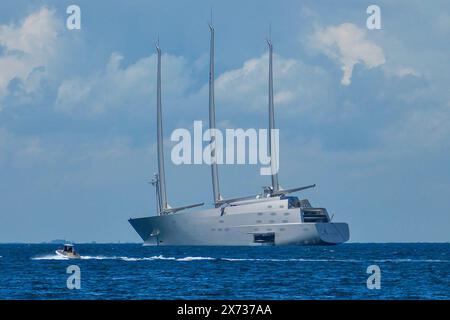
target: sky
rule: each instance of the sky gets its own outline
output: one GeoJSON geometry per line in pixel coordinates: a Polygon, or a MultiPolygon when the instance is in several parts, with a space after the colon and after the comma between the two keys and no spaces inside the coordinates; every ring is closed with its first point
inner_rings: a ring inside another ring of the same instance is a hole
{"type": "MultiPolygon", "coordinates": [[[[0,242],[38,242],[61,238],[79,242],[139,242],[140,238],[127,222],[128,218],[155,215],[155,193],[149,182],[156,170],[156,58],[154,45],[158,36],[163,53],[162,80],[168,199],[172,206],[201,202],[212,203],[210,168],[206,165],[175,165],[170,162],[170,133],[177,128],[192,128],[194,120],[208,121],[209,20],[211,8],[216,32],[216,115],[219,128],[267,128],[267,49],[265,40],[270,26],[274,52],[274,86],[276,123],[280,131],[280,185],[289,188],[316,183],[317,187],[298,194],[318,207],[326,207],[335,220],[349,223],[352,242],[450,242],[450,3],[446,1],[271,1],[265,0],[231,1],[39,1],[6,0],[0,2],[0,242]],[[66,29],[67,8],[72,3],[81,8],[81,30],[66,29]],[[368,30],[366,8],[373,3],[381,8],[381,29],[368,30]]],[[[222,195],[227,198],[256,193],[270,183],[270,177],[259,175],[259,165],[220,165],[219,170],[222,195]]]]}

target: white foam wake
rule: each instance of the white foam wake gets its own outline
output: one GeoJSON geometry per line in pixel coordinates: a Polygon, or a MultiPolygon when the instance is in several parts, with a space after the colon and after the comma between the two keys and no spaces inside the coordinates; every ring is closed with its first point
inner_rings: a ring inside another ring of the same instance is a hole
{"type": "Polygon", "coordinates": [[[140,258],[119,257],[119,259],[126,261],[143,261],[162,260],[183,261],[191,261],[210,260],[216,260],[216,258],[211,257],[193,256],[189,256],[180,258],[172,257],[166,257],[162,255],[157,255],[159,256],[155,256],[140,258]]]}
{"type": "Polygon", "coordinates": [[[363,262],[363,260],[347,259],[315,259],[293,258],[285,259],[263,258],[220,258],[220,260],[229,261],[252,261],[273,262],[363,262]]]}
{"type": "Polygon", "coordinates": [[[55,255],[43,255],[31,258],[33,260],[69,260],[69,258],[59,255],[53,254],[55,255]]]}
{"type": "Polygon", "coordinates": [[[210,257],[186,257],[184,258],[179,258],[175,260],[180,261],[190,261],[207,260],[216,260],[216,258],[210,257]]]}
{"type": "Polygon", "coordinates": [[[391,262],[396,263],[409,262],[436,263],[449,263],[450,261],[450,260],[432,259],[379,259],[377,260],[372,260],[375,262],[391,262]]]}
{"type": "MultiPolygon", "coordinates": [[[[65,256],[55,254],[53,255],[45,255],[37,256],[30,259],[34,260],[69,260],[71,259],[65,256]]],[[[113,259],[117,259],[117,257],[97,256],[81,256],[79,257],[83,260],[98,260],[113,259]]]]}
{"type": "MultiPolygon", "coordinates": [[[[145,257],[138,257],[116,256],[80,256],[81,260],[119,260],[132,262],[135,261],[146,261],[161,260],[184,261],[190,261],[209,260],[213,260],[217,259],[212,257],[190,256],[178,258],[174,257],[166,257],[162,255],[157,256],[145,257]]],[[[30,259],[34,260],[69,260],[69,258],[64,256],[58,255],[45,255],[37,256],[30,259]]]]}
{"type": "MultiPolygon", "coordinates": [[[[146,257],[109,256],[81,256],[81,260],[119,260],[128,262],[145,261],[153,261],[162,260],[182,262],[202,261],[207,260],[214,260],[234,262],[242,262],[246,261],[251,262],[331,262],[354,263],[362,263],[373,262],[384,263],[388,262],[393,263],[405,263],[409,262],[416,263],[450,263],[450,260],[422,259],[369,259],[365,260],[361,259],[335,259],[331,258],[327,259],[290,258],[288,259],[264,258],[236,258],[220,257],[198,256],[174,257],[168,257],[161,255],[146,257]]],[[[53,255],[45,255],[34,257],[31,260],[69,260],[69,258],[57,254],[53,255]]]]}

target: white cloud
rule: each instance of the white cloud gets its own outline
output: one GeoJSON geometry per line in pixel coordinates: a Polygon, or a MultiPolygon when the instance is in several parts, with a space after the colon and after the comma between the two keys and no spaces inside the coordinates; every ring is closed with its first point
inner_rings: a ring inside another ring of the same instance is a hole
{"type": "MultiPolygon", "coordinates": [[[[63,81],[57,91],[56,108],[62,111],[84,113],[91,115],[98,115],[117,108],[127,108],[131,110],[151,102],[155,93],[156,79],[156,55],[143,58],[124,68],[121,64],[123,57],[118,53],[113,53],[103,70],[84,78],[74,78],[63,81]]],[[[191,70],[187,61],[182,57],[178,57],[165,54],[162,58],[163,102],[185,95],[191,83],[191,70]]]]}
{"type": "Polygon", "coordinates": [[[422,75],[412,67],[405,67],[401,66],[395,67],[386,65],[384,69],[385,74],[389,76],[405,77],[406,76],[420,77],[422,75]]]}
{"type": "Polygon", "coordinates": [[[403,76],[407,76],[409,75],[419,77],[420,75],[417,71],[412,68],[408,67],[400,67],[395,70],[395,74],[401,77],[403,76]]]}
{"type": "MultiPolygon", "coordinates": [[[[91,116],[103,114],[111,111],[125,108],[131,112],[142,105],[146,108],[154,102],[156,82],[156,55],[142,58],[124,68],[121,62],[123,58],[119,53],[113,53],[103,69],[84,78],[73,78],[65,80],[59,86],[55,105],[56,109],[66,112],[86,114],[91,116]]],[[[245,112],[266,112],[268,97],[268,55],[264,54],[259,57],[250,59],[244,62],[242,67],[225,72],[217,76],[215,83],[216,103],[220,110],[239,110],[245,112]]],[[[304,65],[301,61],[274,55],[274,98],[276,106],[281,108],[294,106],[296,111],[310,109],[323,102],[324,96],[319,94],[327,84],[327,76],[323,69],[304,65]]],[[[162,58],[163,103],[166,115],[174,110],[179,114],[181,108],[186,108],[207,115],[207,93],[208,87],[206,76],[204,85],[198,90],[191,90],[195,84],[196,67],[182,57],[165,54],[162,58]]]]}
{"type": "MultiPolygon", "coordinates": [[[[315,66],[307,65],[300,60],[274,54],[273,60],[274,84],[274,98],[275,108],[279,110],[278,116],[288,117],[292,116],[299,117],[307,116],[311,121],[333,117],[336,110],[336,102],[334,95],[334,85],[330,76],[321,66],[315,66]]],[[[241,67],[233,70],[226,71],[217,77],[215,93],[217,109],[233,113],[256,113],[263,114],[267,113],[268,97],[268,53],[245,61],[241,67]]],[[[207,100],[207,84],[202,90],[207,100]]]]}
{"type": "MultiPolygon", "coordinates": [[[[156,85],[156,54],[142,58],[125,66],[122,62],[124,58],[118,53],[113,53],[103,67],[87,76],[70,78],[62,81],[58,88],[55,109],[68,113],[96,117],[123,109],[131,115],[140,114],[138,109],[143,110],[148,114],[150,106],[154,105],[156,85]]],[[[309,66],[296,59],[287,58],[274,54],[274,99],[276,107],[284,109],[284,114],[301,114],[308,112],[309,118],[328,116],[325,114],[337,106],[333,101],[332,80],[321,66],[309,66]],[[328,94],[322,95],[325,90],[328,94]]],[[[216,103],[219,114],[223,112],[229,115],[235,113],[266,113],[268,99],[268,54],[245,61],[240,68],[226,71],[218,75],[215,82],[216,103]]],[[[174,119],[178,125],[185,125],[195,119],[179,117],[181,110],[189,109],[191,114],[206,116],[208,99],[207,69],[202,72],[204,83],[198,90],[196,86],[197,67],[182,57],[164,54],[162,58],[162,70],[164,114],[169,115],[173,113],[178,114],[174,119]]]]}
{"type": "MultiPolygon", "coordinates": [[[[216,80],[216,97],[219,105],[226,105],[237,108],[241,108],[253,111],[259,110],[265,112],[268,101],[268,54],[245,61],[242,67],[222,73],[216,80]]],[[[306,92],[303,79],[309,77],[312,70],[307,70],[303,64],[297,60],[284,58],[278,55],[274,55],[274,101],[277,107],[281,107],[290,105],[306,92]]]]}
{"type": "MultiPolygon", "coordinates": [[[[36,90],[39,84],[39,80],[34,72],[37,68],[46,66],[56,53],[56,42],[58,34],[59,24],[54,11],[44,7],[38,11],[33,13],[28,16],[19,24],[0,25],[0,45],[4,48],[4,52],[0,56],[0,100],[8,93],[8,86],[11,80],[16,79],[20,80],[23,85],[23,89],[28,93],[36,90]]],[[[42,71],[38,76],[42,76],[42,71]]]]}
{"type": "Polygon", "coordinates": [[[20,26],[10,25],[4,25],[0,26],[0,42],[10,51],[17,50],[27,54],[46,53],[53,51],[53,44],[57,36],[57,29],[54,9],[53,11],[43,6],[43,8],[25,18],[20,26]]]}
{"type": "Polygon", "coordinates": [[[312,37],[312,45],[330,57],[338,61],[342,65],[343,75],[341,84],[346,85],[350,84],[354,66],[359,63],[370,69],[384,64],[386,60],[382,48],[367,39],[365,30],[351,23],[344,23],[337,26],[332,26],[316,31],[312,37]]]}
{"type": "MultiPolygon", "coordinates": [[[[268,69],[268,55],[264,54],[263,56],[245,61],[242,67],[234,70],[227,71],[218,76],[216,83],[216,96],[219,104],[230,105],[236,107],[255,110],[264,108],[267,103],[268,69]]],[[[281,78],[290,72],[288,70],[294,68],[296,63],[294,60],[283,60],[275,58],[277,60],[276,73],[277,78],[281,78]],[[278,69],[282,64],[284,72],[278,69]]],[[[275,80],[277,84],[279,83],[275,80]]]]}

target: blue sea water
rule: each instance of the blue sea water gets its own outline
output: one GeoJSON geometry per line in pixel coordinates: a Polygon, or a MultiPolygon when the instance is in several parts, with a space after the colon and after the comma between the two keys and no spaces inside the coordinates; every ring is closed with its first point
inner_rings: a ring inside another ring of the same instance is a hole
{"type": "Polygon", "coordinates": [[[450,299],[450,244],[442,244],[348,244],[333,246],[304,247],[300,246],[284,247],[145,247],[139,244],[80,244],[75,247],[82,256],[81,260],[65,260],[53,254],[58,245],[42,244],[0,244],[0,299],[450,299]],[[66,272],[67,267],[74,264],[79,265],[81,272],[81,289],[68,290],[65,282],[69,276],[66,272]],[[367,267],[371,265],[378,265],[381,271],[381,289],[367,289],[367,267]]]}

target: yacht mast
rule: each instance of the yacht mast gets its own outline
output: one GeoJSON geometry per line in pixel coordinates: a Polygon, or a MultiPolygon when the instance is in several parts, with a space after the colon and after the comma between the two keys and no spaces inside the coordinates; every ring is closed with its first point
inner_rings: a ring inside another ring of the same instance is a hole
{"type": "MultiPolygon", "coordinates": [[[[211,170],[214,200],[214,204],[216,208],[231,203],[254,198],[258,195],[253,195],[241,197],[227,199],[223,199],[220,192],[218,170],[217,160],[216,155],[216,141],[215,136],[212,135],[210,140],[211,154],[211,170]]],[[[211,19],[209,24],[210,34],[211,34],[210,41],[210,59],[209,82],[209,126],[210,132],[216,130],[215,107],[214,84],[214,64],[215,42],[215,30],[212,21],[212,9],[211,11],[211,19]]]]}
{"type": "Polygon", "coordinates": [[[269,155],[271,163],[271,170],[272,192],[276,193],[280,191],[278,179],[277,166],[277,146],[274,138],[272,135],[272,130],[275,129],[274,108],[273,85],[273,72],[272,68],[273,60],[273,47],[272,42],[269,35],[269,39],[267,39],[267,42],[269,50],[269,93],[268,97],[269,113],[269,155]]]}
{"type": "MultiPolygon", "coordinates": [[[[214,27],[212,24],[212,18],[209,27],[211,35],[210,42],[210,59],[209,82],[209,128],[211,133],[215,132],[216,127],[215,114],[214,84],[214,57],[215,33],[214,27]]],[[[220,192],[219,185],[218,168],[217,164],[215,136],[212,134],[210,142],[211,154],[211,170],[213,191],[214,203],[216,207],[220,206],[220,202],[222,199],[220,192]]]]}
{"type": "Polygon", "coordinates": [[[291,188],[289,189],[284,189],[280,187],[278,179],[278,163],[277,165],[278,158],[278,147],[276,143],[277,142],[272,135],[272,132],[275,128],[274,107],[273,84],[273,45],[271,40],[270,29],[269,30],[269,36],[267,40],[269,51],[269,92],[268,96],[269,112],[269,154],[271,161],[271,179],[272,183],[271,190],[268,190],[268,194],[273,197],[286,195],[295,192],[301,191],[312,188],[316,186],[315,184],[302,187],[291,188]]]}
{"type": "Polygon", "coordinates": [[[173,208],[169,205],[167,199],[165,178],[164,161],[163,135],[162,116],[161,89],[161,50],[159,44],[159,38],[156,45],[157,55],[157,123],[157,142],[158,164],[158,173],[153,182],[156,187],[157,191],[158,203],[159,210],[158,215],[174,213],[182,210],[200,206],[201,206],[205,203],[200,203],[173,208]]]}
{"type": "Polygon", "coordinates": [[[163,134],[162,119],[161,89],[161,50],[159,44],[159,38],[156,45],[157,57],[157,143],[158,165],[158,182],[156,186],[158,188],[158,192],[160,199],[160,210],[159,214],[163,213],[170,207],[168,204],[167,199],[165,178],[164,161],[163,134]]]}

